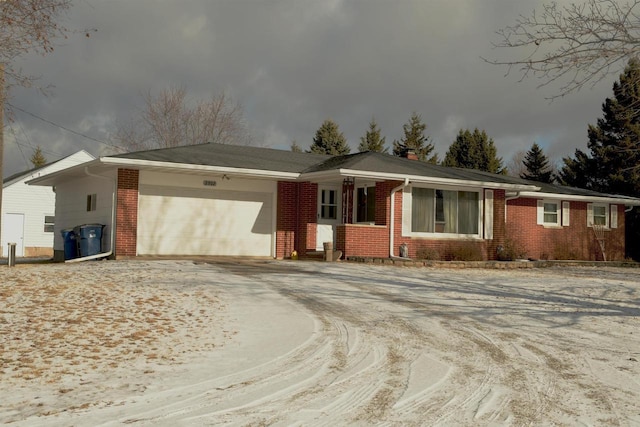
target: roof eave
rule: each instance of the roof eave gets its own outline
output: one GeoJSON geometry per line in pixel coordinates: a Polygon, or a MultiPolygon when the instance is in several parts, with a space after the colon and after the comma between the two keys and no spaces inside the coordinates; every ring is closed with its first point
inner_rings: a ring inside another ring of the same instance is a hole
{"type": "Polygon", "coordinates": [[[301,175],[299,179],[319,180],[344,177],[367,178],[365,179],[383,180],[404,181],[407,179],[413,183],[457,186],[476,187],[511,190],[518,191],[536,191],[541,188],[534,185],[499,183],[495,182],[466,180],[449,178],[442,178],[423,176],[376,172],[347,169],[337,169],[335,170],[305,173],[301,175]]]}
{"type": "Polygon", "coordinates": [[[300,173],[254,169],[201,165],[182,163],[178,163],[122,158],[104,157],[99,160],[106,165],[119,166],[140,169],[167,171],[190,173],[204,173],[225,174],[231,176],[250,178],[263,178],[287,180],[295,180],[299,177],[300,173]]]}
{"type": "Polygon", "coordinates": [[[588,195],[566,194],[542,192],[521,192],[519,197],[525,197],[541,199],[559,199],[567,201],[599,202],[603,202],[615,204],[623,204],[629,206],[640,206],[640,199],[636,199],[613,195],[604,195],[600,196],[588,195]]]}

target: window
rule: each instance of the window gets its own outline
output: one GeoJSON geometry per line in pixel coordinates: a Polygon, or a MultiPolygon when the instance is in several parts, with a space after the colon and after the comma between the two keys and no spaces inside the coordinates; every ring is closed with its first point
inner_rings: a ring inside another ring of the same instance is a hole
{"type": "Polygon", "coordinates": [[[337,191],[328,189],[322,189],[321,194],[320,215],[321,219],[337,219],[337,191]]]}
{"type": "Polygon", "coordinates": [[[46,233],[50,233],[54,232],[54,227],[55,217],[53,216],[45,216],[44,221],[44,232],[46,233]]]}
{"type": "Polygon", "coordinates": [[[455,191],[421,188],[412,188],[411,232],[418,232],[454,234],[478,234],[479,212],[479,196],[477,192],[455,191]]]}
{"type": "Polygon", "coordinates": [[[557,200],[537,200],[537,224],[547,227],[554,227],[569,226],[569,204],[564,204],[557,200]],[[564,220],[562,219],[564,214],[564,220]]]}
{"type": "Polygon", "coordinates": [[[600,205],[594,205],[593,208],[593,225],[599,225],[606,226],[607,224],[607,211],[606,206],[600,205]]]}
{"type": "Polygon", "coordinates": [[[91,194],[87,195],[87,201],[86,208],[87,212],[94,211],[96,210],[96,203],[97,195],[95,194],[91,194]]]}
{"type": "Polygon", "coordinates": [[[559,204],[556,202],[543,202],[543,223],[546,225],[559,225],[559,204]]]}
{"type": "MultiPolygon", "coordinates": [[[[597,204],[593,203],[587,205],[587,223],[588,227],[597,226],[608,228],[610,224],[609,219],[609,214],[610,206],[605,204],[597,204]]],[[[617,225],[617,214],[616,216],[616,227],[617,225]]]]}
{"type": "Polygon", "coordinates": [[[365,187],[357,189],[356,198],[357,196],[356,222],[375,222],[375,187],[365,187]]]}

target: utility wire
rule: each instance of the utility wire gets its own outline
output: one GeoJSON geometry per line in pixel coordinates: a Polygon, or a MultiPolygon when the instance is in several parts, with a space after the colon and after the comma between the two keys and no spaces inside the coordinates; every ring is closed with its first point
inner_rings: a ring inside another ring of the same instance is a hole
{"type": "Polygon", "coordinates": [[[56,123],[25,110],[8,102],[5,103],[12,108],[22,112],[44,122],[59,128],[76,135],[105,145],[122,151],[127,151],[127,150],[117,145],[103,141],[68,128],[62,125],[56,123]]]}

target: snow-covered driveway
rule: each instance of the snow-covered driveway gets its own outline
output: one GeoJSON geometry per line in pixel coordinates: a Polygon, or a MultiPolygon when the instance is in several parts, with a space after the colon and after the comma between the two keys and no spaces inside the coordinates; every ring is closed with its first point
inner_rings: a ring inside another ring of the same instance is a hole
{"type": "MultiPolygon", "coordinates": [[[[99,276],[140,269],[148,274],[136,286],[148,293],[154,290],[153,278],[164,278],[162,292],[193,287],[221,302],[216,328],[205,327],[206,336],[199,336],[195,329],[181,335],[182,355],[179,367],[166,368],[163,374],[142,375],[132,362],[128,382],[142,387],[115,392],[119,383],[104,372],[104,382],[113,382],[107,403],[94,393],[95,403],[70,410],[53,405],[49,413],[33,411],[22,420],[12,412],[16,425],[93,425],[104,424],[165,425],[371,425],[640,425],[640,269],[586,268],[562,268],[507,270],[404,268],[341,263],[254,261],[237,262],[132,261],[95,263],[99,276]],[[188,348],[206,340],[218,342],[217,346],[190,358],[188,348]]],[[[25,393],[34,393],[29,384],[20,384],[25,393]]]]}

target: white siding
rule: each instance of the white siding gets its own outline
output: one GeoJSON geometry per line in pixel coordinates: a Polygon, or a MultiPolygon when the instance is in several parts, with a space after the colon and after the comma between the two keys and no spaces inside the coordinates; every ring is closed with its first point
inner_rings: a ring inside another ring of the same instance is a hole
{"type": "MultiPolygon", "coordinates": [[[[34,247],[45,248],[51,248],[54,243],[54,233],[44,231],[44,222],[45,216],[55,216],[55,205],[56,195],[51,187],[47,187],[27,185],[26,182],[35,178],[92,160],[94,157],[84,151],[81,151],[40,169],[29,175],[23,177],[17,181],[9,183],[3,188],[2,212],[0,219],[7,213],[19,213],[24,215],[24,248],[34,247]]],[[[2,255],[6,256],[6,235],[3,223],[2,238],[2,255]]]]}
{"type": "Polygon", "coordinates": [[[56,185],[56,219],[54,235],[54,250],[64,251],[64,246],[61,234],[61,230],[85,224],[103,224],[107,226],[103,229],[102,246],[103,251],[110,251],[110,236],[112,229],[112,210],[114,181],[116,174],[114,170],[108,180],[89,176],[71,181],[66,181],[56,185]],[[96,210],[87,212],[87,194],[97,194],[96,210]]]}

